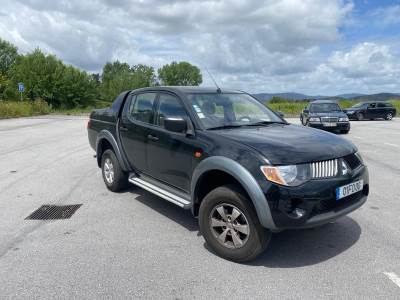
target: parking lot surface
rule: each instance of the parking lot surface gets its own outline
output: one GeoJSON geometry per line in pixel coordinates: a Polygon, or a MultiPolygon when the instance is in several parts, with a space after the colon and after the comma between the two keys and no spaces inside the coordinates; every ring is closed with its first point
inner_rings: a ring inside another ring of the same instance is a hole
{"type": "MultiPolygon", "coordinates": [[[[352,122],[350,134],[341,136],[353,141],[362,153],[370,173],[370,195],[366,204],[360,209],[334,223],[313,229],[281,232],[273,236],[270,246],[260,258],[250,264],[237,264],[219,258],[208,250],[198,232],[197,221],[189,212],[135,187],[124,193],[114,194],[106,189],[87,139],[86,117],[49,117],[0,120],[0,299],[33,299],[67,298],[71,299],[138,298],[186,299],[190,298],[247,299],[400,299],[400,120],[352,122]],[[50,221],[24,220],[29,215],[43,204],[83,204],[70,219],[50,221]]],[[[299,123],[294,118],[288,122],[299,123]]]]}

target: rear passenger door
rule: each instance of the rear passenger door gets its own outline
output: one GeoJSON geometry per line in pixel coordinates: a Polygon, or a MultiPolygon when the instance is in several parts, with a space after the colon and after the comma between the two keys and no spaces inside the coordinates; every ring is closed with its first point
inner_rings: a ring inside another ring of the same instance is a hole
{"type": "Polygon", "coordinates": [[[378,117],[381,118],[385,118],[388,112],[389,112],[389,108],[387,107],[386,103],[379,103],[377,104],[378,112],[378,117]]]}
{"type": "Polygon", "coordinates": [[[148,147],[148,173],[150,176],[182,190],[186,192],[190,192],[190,181],[192,169],[192,160],[194,156],[195,149],[194,145],[193,136],[187,136],[186,133],[177,133],[166,130],[164,126],[164,118],[181,117],[187,119],[189,123],[190,119],[184,106],[180,99],[175,95],[167,93],[160,93],[155,116],[155,125],[151,130],[149,134],[148,147]]]}
{"type": "Polygon", "coordinates": [[[366,112],[366,118],[374,119],[379,117],[379,109],[377,107],[377,103],[369,103],[366,112]]]}
{"type": "Polygon", "coordinates": [[[133,95],[129,101],[125,106],[121,117],[121,121],[119,125],[119,130],[123,149],[131,165],[136,171],[147,172],[147,143],[148,137],[154,118],[154,107],[157,93],[153,92],[147,92],[133,95]]]}

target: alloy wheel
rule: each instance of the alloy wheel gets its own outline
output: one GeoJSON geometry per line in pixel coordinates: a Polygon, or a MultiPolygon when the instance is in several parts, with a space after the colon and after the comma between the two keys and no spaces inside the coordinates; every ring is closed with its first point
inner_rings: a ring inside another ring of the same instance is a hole
{"type": "Polygon", "coordinates": [[[112,184],[114,181],[114,169],[113,164],[110,158],[106,158],[104,164],[104,175],[106,179],[107,183],[112,184]]]}
{"type": "Polygon", "coordinates": [[[236,207],[230,204],[224,203],[218,205],[214,207],[210,214],[209,219],[209,224],[211,231],[213,235],[220,244],[228,248],[240,248],[244,246],[248,240],[250,232],[250,227],[246,217],[242,211],[236,207]]]}
{"type": "Polygon", "coordinates": [[[393,116],[391,113],[388,113],[386,117],[387,120],[392,120],[393,116]]]}

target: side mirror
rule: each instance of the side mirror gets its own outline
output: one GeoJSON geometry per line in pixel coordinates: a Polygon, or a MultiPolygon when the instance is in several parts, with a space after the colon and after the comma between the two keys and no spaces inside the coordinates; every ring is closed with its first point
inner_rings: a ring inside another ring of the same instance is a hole
{"type": "Polygon", "coordinates": [[[308,109],[304,109],[303,112],[304,113],[309,113],[309,110],[308,109]]]}
{"type": "Polygon", "coordinates": [[[178,117],[171,117],[173,118],[168,118],[164,119],[164,125],[165,129],[172,132],[181,133],[185,133],[187,130],[187,123],[186,119],[178,117]]]}
{"type": "Polygon", "coordinates": [[[284,118],[284,113],[280,111],[277,111],[277,114],[282,118],[284,118]]]}

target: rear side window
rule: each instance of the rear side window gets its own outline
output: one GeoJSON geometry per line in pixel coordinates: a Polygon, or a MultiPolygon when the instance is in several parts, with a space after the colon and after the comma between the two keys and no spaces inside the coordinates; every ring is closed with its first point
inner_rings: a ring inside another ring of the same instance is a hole
{"type": "Polygon", "coordinates": [[[378,103],[378,107],[382,108],[389,107],[389,108],[392,107],[392,104],[388,103],[378,103]]]}
{"type": "Polygon", "coordinates": [[[187,114],[183,106],[177,97],[169,94],[165,94],[161,93],[159,97],[159,102],[157,115],[156,120],[156,125],[158,125],[162,127],[164,127],[164,120],[167,118],[186,118],[187,114]]]}
{"type": "Polygon", "coordinates": [[[156,97],[156,93],[145,93],[141,94],[137,94],[136,99],[132,99],[129,111],[130,117],[135,120],[147,123],[152,123],[153,117],[153,107],[154,101],[156,97]]]}

